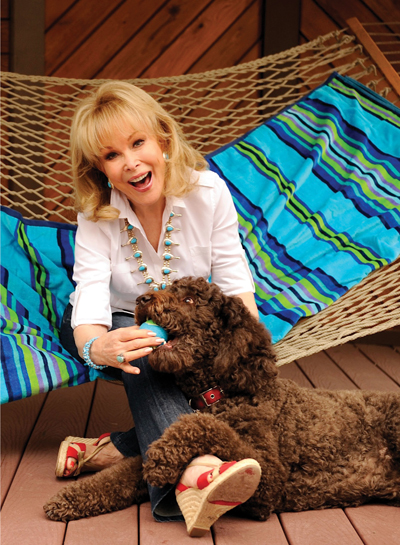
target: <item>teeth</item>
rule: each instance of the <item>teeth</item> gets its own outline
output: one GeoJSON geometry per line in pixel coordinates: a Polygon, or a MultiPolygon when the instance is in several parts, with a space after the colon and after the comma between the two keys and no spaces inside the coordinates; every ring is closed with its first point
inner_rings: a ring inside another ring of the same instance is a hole
{"type": "Polygon", "coordinates": [[[139,177],[134,180],[133,180],[129,183],[137,183],[141,181],[147,177],[148,173],[145,174],[139,177]]]}

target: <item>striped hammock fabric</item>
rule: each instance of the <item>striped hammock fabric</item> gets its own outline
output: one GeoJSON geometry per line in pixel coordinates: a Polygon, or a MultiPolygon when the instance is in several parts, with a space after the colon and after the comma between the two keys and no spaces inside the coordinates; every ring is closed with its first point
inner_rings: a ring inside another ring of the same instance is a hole
{"type": "Polygon", "coordinates": [[[256,299],[261,319],[272,334],[274,343],[281,340],[300,318],[315,314],[332,303],[371,272],[393,261],[400,253],[400,111],[374,92],[350,78],[334,74],[326,83],[261,126],[209,156],[210,168],[224,178],[233,196],[239,218],[241,238],[256,285],[256,299]]]}
{"type": "MultiPolygon", "coordinates": [[[[299,319],[316,313],[333,302],[372,271],[394,260],[400,253],[400,112],[388,102],[353,80],[335,74],[322,86],[266,123],[208,157],[211,168],[224,178],[232,194],[238,213],[241,237],[256,285],[256,297],[261,319],[270,330],[275,342],[283,338],[299,319]]],[[[59,341],[59,329],[63,313],[73,286],[72,279],[75,227],[64,224],[25,220],[15,211],[2,207],[2,222],[1,403],[15,400],[60,387],[76,385],[105,375],[76,362],[62,347],[59,341]]]]}
{"type": "Polygon", "coordinates": [[[73,290],[72,274],[76,227],[64,224],[41,221],[24,220],[21,215],[3,206],[1,213],[2,252],[1,275],[1,383],[1,403],[20,399],[61,387],[77,385],[105,375],[84,366],[75,360],[64,350],[59,341],[59,330],[63,314],[70,294],[73,290]]]}

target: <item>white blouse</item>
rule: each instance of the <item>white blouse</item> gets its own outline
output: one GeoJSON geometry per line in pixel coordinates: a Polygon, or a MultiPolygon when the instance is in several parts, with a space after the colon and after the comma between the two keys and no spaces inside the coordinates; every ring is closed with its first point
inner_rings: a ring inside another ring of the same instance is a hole
{"type": "MultiPolygon", "coordinates": [[[[155,281],[160,282],[162,278],[164,229],[161,234],[157,253],[147,238],[145,232],[125,195],[113,188],[110,204],[120,211],[119,220],[90,222],[82,214],[78,214],[78,228],[76,236],[74,279],[77,285],[70,298],[73,309],[71,324],[73,328],[83,324],[101,324],[110,328],[112,323],[112,312],[121,311],[134,312],[136,298],[149,289],[145,284],[137,285],[144,280],[135,258],[127,260],[132,254],[131,244],[123,246],[129,239],[126,231],[122,231],[125,217],[134,227],[142,257],[155,281]]],[[[182,216],[172,218],[172,225],[181,230],[172,232],[171,240],[179,244],[171,246],[171,253],[180,259],[171,260],[171,268],[179,271],[171,274],[171,280],[185,276],[210,277],[228,295],[254,291],[254,284],[239,237],[237,215],[230,193],[224,181],[216,174],[210,171],[192,173],[193,182],[198,178],[196,189],[183,198],[168,197],[163,215],[163,225],[167,223],[171,210],[182,216]]]]}

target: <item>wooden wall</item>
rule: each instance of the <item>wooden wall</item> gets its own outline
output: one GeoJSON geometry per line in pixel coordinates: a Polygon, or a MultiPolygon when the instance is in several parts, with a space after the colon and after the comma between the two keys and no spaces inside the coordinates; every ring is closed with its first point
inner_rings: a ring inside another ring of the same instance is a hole
{"type": "Polygon", "coordinates": [[[301,0],[301,41],[310,41],[321,35],[325,34],[334,30],[346,27],[346,20],[352,17],[356,17],[363,23],[389,22],[396,21],[400,22],[400,4],[399,0],[301,0]]]}
{"type": "MultiPolygon", "coordinates": [[[[345,27],[347,18],[356,17],[363,23],[390,21],[400,21],[400,0],[139,0],[42,0],[45,4],[45,20],[43,24],[45,35],[45,75],[79,78],[126,78],[170,76],[221,68],[252,60],[274,51],[267,39],[272,35],[285,36],[297,25],[297,34],[289,39],[290,46],[312,40],[331,31],[345,27]],[[271,20],[271,14],[281,13],[279,21],[271,20]],[[294,14],[297,3],[300,17],[294,14]],[[265,21],[264,13],[270,14],[265,21]]],[[[10,7],[15,1],[22,2],[31,0],[2,0],[1,10],[2,24],[2,70],[13,69],[10,53],[10,7]]],[[[286,49],[278,40],[280,49],[286,49]]]]}
{"type": "Polygon", "coordinates": [[[128,0],[117,2],[106,0],[48,0],[46,14],[45,66],[47,75],[67,77],[92,78],[127,78],[168,76],[219,68],[258,58],[261,54],[261,20],[262,0],[145,0],[128,0]]]}

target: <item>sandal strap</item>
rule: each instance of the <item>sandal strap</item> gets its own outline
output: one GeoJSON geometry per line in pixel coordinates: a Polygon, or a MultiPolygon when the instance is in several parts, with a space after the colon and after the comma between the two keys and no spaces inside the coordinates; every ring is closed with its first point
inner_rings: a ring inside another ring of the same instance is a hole
{"type": "Polygon", "coordinates": [[[91,455],[85,458],[82,465],[86,464],[104,448],[107,444],[111,442],[111,439],[109,434],[102,434],[104,435],[99,438],[97,448],[95,449],[91,455]],[[101,444],[99,444],[103,439],[108,439],[101,444]]]}
{"type": "Polygon", "coordinates": [[[80,474],[83,467],[85,465],[107,444],[111,441],[110,433],[105,433],[100,436],[93,445],[97,445],[97,447],[90,456],[84,458],[87,446],[87,443],[76,442],[72,442],[68,447],[66,454],[65,463],[66,464],[68,458],[70,457],[76,460],[76,468],[73,474],[74,478],[80,474]]]}
{"type": "Polygon", "coordinates": [[[216,464],[211,462],[196,462],[195,460],[186,466],[186,468],[197,466],[200,466],[216,468],[220,467],[222,465],[228,462],[223,462],[223,460],[220,464],[216,464]]]}
{"type": "Polygon", "coordinates": [[[232,466],[238,462],[233,461],[231,462],[223,462],[210,471],[205,472],[198,477],[197,483],[197,487],[201,490],[208,486],[210,484],[222,473],[228,469],[232,466]],[[211,478],[209,481],[209,476],[211,478]]]}
{"type": "MultiPolygon", "coordinates": [[[[197,480],[197,488],[201,490],[210,484],[222,473],[238,462],[234,461],[228,462],[222,461],[218,464],[207,462],[200,462],[192,461],[186,468],[200,466],[212,468],[205,472],[200,475],[197,480]],[[211,474],[211,480],[209,481],[208,479],[211,474]]],[[[180,482],[179,482],[176,488],[177,491],[180,492],[190,488],[180,482]]]]}
{"type": "Polygon", "coordinates": [[[66,454],[66,460],[71,457],[76,461],[77,468],[74,472],[74,476],[80,475],[81,469],[85,462],[84,459],[84,455],[86,451],[86,444],[82,443],[74,443],[69,445],[66,454]]]}

